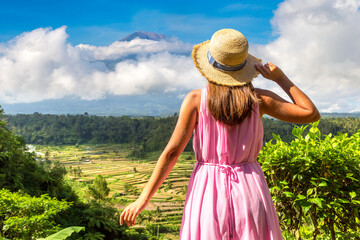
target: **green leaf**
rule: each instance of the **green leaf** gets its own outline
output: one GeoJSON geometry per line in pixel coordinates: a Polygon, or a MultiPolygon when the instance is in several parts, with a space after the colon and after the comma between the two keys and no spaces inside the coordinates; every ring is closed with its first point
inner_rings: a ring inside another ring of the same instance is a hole
{"type": "Polygon", "coordinates": [[[281,139],[279,135],[272,133],[273,138],[277,141],[281,141],[281,139]]]}
{"type": "Polygon", "coordinates": [[[359,180],[353,177],[347,177],[347,178],[352,180],[358,182],[359,180]]]}
{"type": "Polygon", "coordinates": [[[349,194],[351,198],[355,198],[356,197],[356,193],[354,192],[350,192],[349,194]]]}
{"type": "Polygon", "coordinates": [[[280,184],[283,185],[288,185],[288,182],[286,181],[280,181],[280,184]]]}
{"type": "Polygon", "coordinates": [[[307,194],[308,196],[312,194],[313,192],[313,188],[307,190],[307,194]]]}
{"type": "Polygon", "coordinates": [[[281,190],[280,187],[276,186],[275,186],[271,188],[273,191],[277,191],[281,190]]]}
{"type": "Polygon", "coordinates": [[[322,181],[319,185],[319,187],[323,187],[327,186],[327,183],[324,181],[322,181]]]}
{"type": "Polygon", "coordinates": [[[340,199],[337,199],[338,202],[343,203],[351,203],[346,199],[338,198],[340,199]]]}
{"type": "Polygon", "coordinates": [[[298,138],[300,138],[304,130],[303,128],[300,128],[296,126],[296,128],[295,126],[292,130],[292,135],[298,138]]]}
{"type": "Polygon", "coordinates": [[[283,193],[286,197],[290,197],[290,198],[294,196],[295,195],[291,192],[283,192],[283,193]]]}
{"type": "Polygon", "coordinates": [[[45,238],[36,239],[39,240],[64,240],[70,236],[75,232],[79,232],[86,229],[84,228],[86,227],[79,227],[73,226],[64,229],[60,231],[45,238]]]}
{"type": "Polygon", "coordinates": [[[304,205],[306,206],[301,206],[304,214],[307,214],[308,210],[309,211],[311,207],[311,205],[304,205]]]}
{"type": "Polygon", "coordinates": [[[331,205],[335,207],[341,207],[341,204],[340,204],[336,202],[330,202],[330,206],[331,205]]]}
{"type": "Polygon", "coordinates": [[[300,194],[296,196],[296,200],[301,200],[306,199],[306,196],[300,194]]]}
{"type": "Polygon", "coordinates": [[[312,127],[313,128],[317,128],[318,124],[319,126],[320,120],[317,121],[310,124],[312,127]]]}
{"type": "Polygon", "coordinates": [[[322,208],[322,200],[324,199],[318,198],[312,198],[310,199],[309,200],[309,201],[315,204],[319,207],[322,208]]]}
{"type": "Polygon", "coordinates": [[[313,181],[311,181],[309,182],[315,186],[317,186],[317,183],[313,181]]]}

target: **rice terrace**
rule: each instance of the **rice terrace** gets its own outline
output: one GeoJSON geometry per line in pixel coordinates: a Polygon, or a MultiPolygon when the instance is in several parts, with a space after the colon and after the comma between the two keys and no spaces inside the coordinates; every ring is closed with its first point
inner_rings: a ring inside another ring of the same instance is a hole
{"type": "MultiPolygon", "coordinates": [[[[78,194],[82,195],[86,192],[88,184],[92,183],[97,175],[103,176],[106,180],[110,191],[109,196],[119,210],[123,209],[125,205],[135,200],[150,177],[159,156],[161,152],[153,152],[143,159],[131,157],[127,157],[132,149],[130,145],[122,144],[99,144],[95,145],[57,146],[29,145],[36,152],[38,161],[46,161],[45,158],[53,162],[58,161],[67,169],[67,180],[78,189],[78,194]]],[[[164,228],[174,229],[174,234],[168,233],[164,239],[178,239],[177,232],[179,231],[181,222],[188,181],[196,161],[193,152],[184,152],[179,158],[176,165],[160,188],[150,201],[149,205],[138,217],[136,223],[135,228],[144,228],[147,223],[159,224],[164,228]]]]}

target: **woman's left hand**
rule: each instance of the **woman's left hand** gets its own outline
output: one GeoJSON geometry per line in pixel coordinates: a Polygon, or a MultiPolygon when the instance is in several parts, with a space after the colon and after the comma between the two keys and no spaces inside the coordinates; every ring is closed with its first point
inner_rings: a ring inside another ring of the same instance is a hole
{"type": "Polygon", "coordinates": [[[149,202],[139,197],[136,201],[127,206],[123,211],[120,216],[120,225],[123,225],[124,220],[125,222],[128,225],[126,226],[134,225],[135,223],[136,218],[141,212],[147,206],[149,202]]]}

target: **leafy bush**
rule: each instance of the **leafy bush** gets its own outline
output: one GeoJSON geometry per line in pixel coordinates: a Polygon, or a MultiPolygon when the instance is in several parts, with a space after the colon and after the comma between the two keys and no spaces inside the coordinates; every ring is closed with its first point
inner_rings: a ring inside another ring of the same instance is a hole
{"type": "Polygon", "coordinates": [[[345,134],[323,136],[315,123],[309,130],[305,137],[303,133],[306,127],[295,127],[292,132],[296,139],[288,143],[283,142],[277,134],[273,136],[277,143],[268,142],[261,151],[258,158],[267,179],[282,228],[291,232],[301,239],[300,227],[306,224],[312,226],[313,230],[312,238],[316,239],[319,234],[330,235],[332,239],[358,239],[357,234],[360,230],[360,222],[358,210],[360,206],[360,172],[359,168],[360,158],[360,131],[349,137],[345,134]]]}
{"type": "Polygon", "coordinates": [[[59,201],[54,198],[51,198],[47,195],[42,195],[39,197],[32,197],[25,193],[18,192],[16,193],[12,193],[6,189],[2,189],[0,192],[0,228],[2,231],[3,237],[13,239],[31,239],[34,237],[43,237],[53,233],[61,229],[56,224],[53,220],[56,215],[70,207],[71,203],[64,201],[59,201]]]}

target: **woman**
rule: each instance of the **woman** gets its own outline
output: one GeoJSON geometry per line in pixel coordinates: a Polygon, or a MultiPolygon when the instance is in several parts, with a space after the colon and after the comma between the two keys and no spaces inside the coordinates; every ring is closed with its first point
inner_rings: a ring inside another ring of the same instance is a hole
{"type": "Polygon", "coordinates": [[[262,145],[263,133],[261,118],[264,113],[281,120],[296,123],[307,123],[316,121],[320,118],[320,114],[312,102],[298,87],[294,85],[278,67],[271,63],[262,65],[261,61],[248,53],[248,43],[246,39],[240,32],[230,29],[223,29],[216,32],[209,41],[196,45],[193,50],[192,55],[195,65],[203,76],[207,78],[209,85],[204,89],[191,91],[185,98],[181,107],[178,121],[171,139],[160,157],[149,181],[138,199],[124,209],[120,217],[120,224],[134,225],[137,216],[148,204],[151,198],[169,174],[186,145],[194,131],[193,145],[197,161],[190,179],[184,209],[180,235],[180,239],[234,239],[253,240],[282,239],[277,216],[264,175],[256,159],[262,145]],[[252,88],[251,80],[259,74],[275,82],[284,90],[291,99],[293,103],[288,102],[271,91],[252,88]]]}

